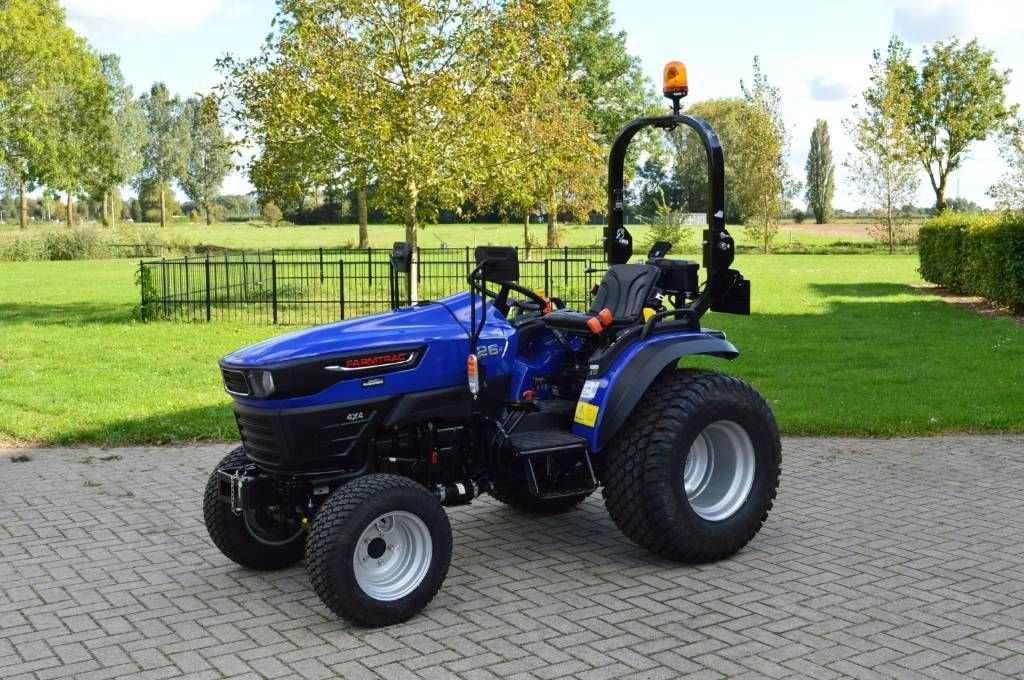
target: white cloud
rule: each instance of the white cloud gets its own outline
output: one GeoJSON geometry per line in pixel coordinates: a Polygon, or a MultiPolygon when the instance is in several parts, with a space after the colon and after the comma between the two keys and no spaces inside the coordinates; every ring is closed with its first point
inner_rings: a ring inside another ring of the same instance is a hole
{"type": "Polygon", "coordinates": [[[947,0],[943,2],[924,0],[896,0],[893,11],[893,31],[910,43],[927,43],[955,36],[968,40],[975,37],[985,40],[1024,30],[1024,3],[1001,0],[947,0]]]}
{"type": "Polygon", "coordinates": [[[250,5],[242,2],[234,2],[224,8],[223,13],[224,18],[231,20],[239,19],[247,15],[251,9],[250,5]]]}
{"type": "Polygon", "coordinates": [[[809,88],[812,99],[819,101],[831,102],[846,99],[850,94],[852,88],[847,83],[833,79],[828,76],[822,75],[816,75],[809,83],[809,88]]]}
{"type": "Polygon", "coordinates": [[[69,24],[78,31],[90,36],[141,37],[154,33],[167,34],[190,31],[194,29],[220,9],[223,0],[177,0],[173,3],[156,1],[143,3],[138,0],[63,0],[69,24]]]}

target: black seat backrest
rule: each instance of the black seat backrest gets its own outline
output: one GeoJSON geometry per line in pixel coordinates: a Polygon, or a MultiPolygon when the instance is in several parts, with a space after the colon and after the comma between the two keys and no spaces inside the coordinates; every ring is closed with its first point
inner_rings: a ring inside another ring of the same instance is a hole
{"type": "Polygon", "coordinates": [[[603,278],[589,311],[596,314],[605,308],[610,309],[614,323],[634,323],[640,318],[645,303],[651,295],[660,275],[660,268],[645,264],[618,264],[610,266],[603,278]]]}

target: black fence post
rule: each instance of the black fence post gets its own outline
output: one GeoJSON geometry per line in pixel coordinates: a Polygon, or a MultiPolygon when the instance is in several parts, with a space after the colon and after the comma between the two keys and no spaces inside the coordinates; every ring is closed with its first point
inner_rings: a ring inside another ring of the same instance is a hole
{"type": "MultiPolygon", "coordinates": [[[[416,274],[417,282],[421,281],[423,263],[421,255],[421,249],[417,244],[415,251],[416,274]]],[[[410,303],[411,305],[411,298],[410,303]]]]}
{"type": "Polygon", "coordinates": [[[550,297],[554,294],[550,288],[550,278],[549,267],[551,260],[545,257],[544,264],[544,296],[550,297]]]}
{"type": "Polygon", "coordinates": [[[225,302],[228,303],[227,310],[230,314],[231,290],[228,256],[226,250],[223,255],[224,269],[225,293],[225,302]]]}
{"type": "Polygon", "coordinates": [[[569,278],[568,266],[569,258],[569,250],[567,246],[563,248],[564,262],[564,285],[568,288],[569,278]]]}
{"type": "Polygon", "coordinates": [[[164,319],[168,318],[168,302],[167,279],[167,265],[166,258],[162,258],[161,262],[162,282],[163,313],[164,319]]]}
{"type": "Polygon", "coordinates": [[[320,284],[322,285],[324,281],[324,268],[323,251],[323,247],[319,247],[319,274],[320,284]]]}
{"type": "Polygon", "coordinates": [[[340,320],[345,320],[345,288],[344,265],[344,260],[338,260],[339,272],[339,304],[340,320]]]}
{"type": "Polygon", "coordinates": [[[368,285],[372,285],[373,281],[373,267],[372,248],[367,248],[367,281],[368,285]]]}
{"type": "Polygon", "coordinates": [[[140,315],[143,321],[145,320],[146,308],[145,309],[146,301],[146,285],[145,287],[146,278],[143,261],[140,258],[138,277],[140,288],[140,315]]]}
{"type": "Polygon", "coordinates": [[[272,281],[272,306],[273,324],[278,324],[278,306],[277,287],[276,264],[276,257],[272,257],[271,265],[272,281]]]}
{"type": "Polygon", "coordinates": [[[184,262],[185,283],[184,300],[186,304],[186,313],[188,314],[190,321],[193,317],[193,310],[192,297],[190,285],[189,262],[189,257],[185,255],[184,262]]]}
{"type": "Polygon", "coordinates": [[[208,254],[205,261],[205,303],[206,321],[211,322],[211,288],[210,265],[210,260],[208,254]]]}

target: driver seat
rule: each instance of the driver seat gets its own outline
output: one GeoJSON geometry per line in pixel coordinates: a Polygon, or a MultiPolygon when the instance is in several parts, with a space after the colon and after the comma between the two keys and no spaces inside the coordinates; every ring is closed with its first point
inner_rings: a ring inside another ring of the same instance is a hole
{"type": "Polygon", "coordinates": [[[604,275],[588,312],[565,310],[552,311],[542,317],[547,328],[577,333],[594,333],[592,320],[600,319],[601,312],[606,309],[610,312],[610,324],[599,320],[602,329],[605,325],[620,327],[632,325],[641,320],[644,307],[651,296],[662,271],[658,267],[647,264],[617,264],[611,266],[604,275]]]}

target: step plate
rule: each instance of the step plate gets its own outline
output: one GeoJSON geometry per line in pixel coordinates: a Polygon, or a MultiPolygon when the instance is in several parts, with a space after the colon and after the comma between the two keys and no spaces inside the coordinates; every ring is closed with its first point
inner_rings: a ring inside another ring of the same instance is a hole
{"type": "Polygon", "coordinates": [[[562,430],[532,430],[534,431],[515,432],[509,436],[509,441],[518,456],[527,457],[542,455],[557,455],[562,453],[587,452],[586,440],[569,432],[562,430]]]}

